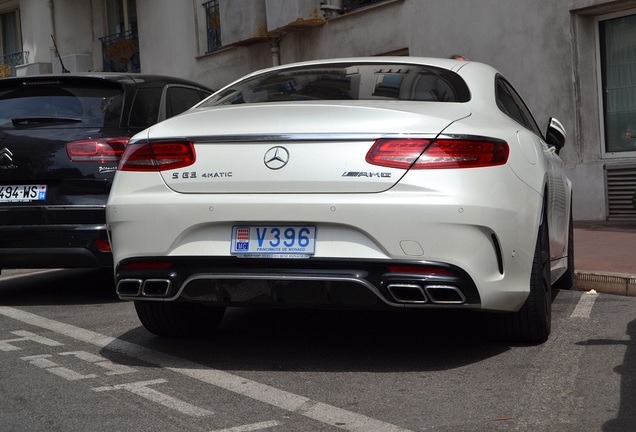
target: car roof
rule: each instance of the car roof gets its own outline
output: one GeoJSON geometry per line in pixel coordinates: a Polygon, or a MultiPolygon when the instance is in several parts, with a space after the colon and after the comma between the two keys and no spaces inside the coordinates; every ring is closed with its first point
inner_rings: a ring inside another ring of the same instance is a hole
{"type": "Polygon", "coordinates": [[[104,80],[118,83],[124,86],[135,87],[143,87],[162,86],[168,84],[180,84],[200,88],[210,92],[212,89],[199,83],[182,78],[162,75],[135,73],[99,72],[87,72],[85,73],[72,73],[31,75],[22,77],[15,77],[5,78],[0,80],[0,86],[31,82],[49,82],[54,81],[67,82],[75,80],[104,80]]]}
{"type": "Polygon", "coordinates": [[[259,70],[249,74],[248,76],[268,71],[284,70],[284,69],[307,66],[316,66],[334,64],[338,64],[357,63],[362,64],[367,63],[371,64],[378,63],[394,63],[407,64],[435,66],[451,70],[458,70],[469,62],[452,59],[428,57],[396,56],[374,56],[372,57],[354,57],[332,58],[297,62],[280,65],[259,70]]]}
{"type": "Polygon", "coordinates": [[[494,75],[499,73],[496,69],[489,65],[480,62],[459,60],[446,58],[403,56],[372,56],[370,57],[350,57],[321,59],[290,63],[262,69],[254,71],[234,81],[218,90],[219,91],[229,88],[239,82],[263,74],[279,71],[284,71],[290,69],[306,67],[339,64],[375,64],[382,63],[410,65],[423,65],[436,67],[446,69],[459,74],[467,81],[470,75],[494,75]],[[471,70],[468,76],[461,72],[471,70]]]}

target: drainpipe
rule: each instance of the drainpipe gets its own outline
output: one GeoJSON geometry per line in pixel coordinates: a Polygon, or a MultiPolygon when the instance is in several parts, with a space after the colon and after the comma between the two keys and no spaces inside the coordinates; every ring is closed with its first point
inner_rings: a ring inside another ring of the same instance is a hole
{"type": "Polygon", "coordinates": [[[54,43],[56,36],[55,26],[54,13],[54,0],[47,0],[47,6],[49,9],[50,29],[52,37],[52,41],[50,43],[51,59],[52,63],[56,56],[56,51],[54,43]]]}
{"type": "Polygon", "coordinates": [[[280,64],[280,37],[276,36],[278,37],[273,37],[271,40],[271,44],[272,64],[274,66],[279,66],[280,64]]]}
{"type": "Polygon", "coordinates": [[[329,19],[341,15],[344,11],[343,3],[342,0],[326,0],[322,2],[320,7],[322,10],[326,19],[329,19]]]}

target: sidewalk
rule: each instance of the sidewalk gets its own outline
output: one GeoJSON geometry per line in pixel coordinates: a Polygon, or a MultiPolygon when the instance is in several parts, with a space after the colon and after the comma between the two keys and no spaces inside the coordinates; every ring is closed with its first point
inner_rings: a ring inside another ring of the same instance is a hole
{"type": "Polygon", "coordinates": [[[593,289],[599,292],[621,295],[636,296],[636,222],[577,221],[576,221],[574,227],[575,285],[575,289],[587,291],[593,289]]]}

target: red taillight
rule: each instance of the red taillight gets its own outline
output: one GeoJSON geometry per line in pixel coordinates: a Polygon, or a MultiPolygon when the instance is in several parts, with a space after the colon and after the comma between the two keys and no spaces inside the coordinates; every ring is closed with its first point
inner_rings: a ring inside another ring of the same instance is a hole
{"type": "Polygon", "coordinates": [[[434,142],[417,161],[413,168],[418,169],[464,168],[482,167],[502,165],[508,161],[509,149],[507,142],[495,140],[483,140],[441,139],[434,142]]]}
{"type": "Polygon", "coordinates": [[[69,159],[74,162],[98,162],[102,163],[113,162],[118,163],[129,141],[129,137],[118,137],[116,138],[107,138],[89,139],[73,141],[66,144],[66,149],[69,159]]]}
{"type": "Polygon", "coordinates": [[[387,268],[390,272],[395,273],[417,274],[424,275],[452,275],[454,274],[451,270],[439,267],[423,266],[396,265],[395,265],[387,266],[387,268]]]}
{"type": "Polygon", "coordinates": [[[368,163],[387,167],[407,169],[445,169],[482,167],[502,165],[508,161],[509,147],[506,142],[492,139],[451,139],[425,140],[403,139],[378,139],[367,154],[366,159],[368,163]]]}
{"type": "Polygon", "coordinates": [[[422,153],[430,144],[433,140],[425,139],[378,139],[374,144],[367,154],[366,161],[371,164],[394,168],[409,169],[412,165],[422,153]]]}
{"type": "Polygon", "coordinates": [[[136,143],[128,145],[120,162],[118,169],[122,171],[161,171],[185,167],[191,165],[195,162],[196,158],[193,142],[159,142],[157,143],[136,143]]]}
{"type": "Polygon", "coordinates": [[[110,242],[106,239],[97,239],[96,241],[95,239],[95,244],[99,251],[102,252],[112,252],[110,242]]]}

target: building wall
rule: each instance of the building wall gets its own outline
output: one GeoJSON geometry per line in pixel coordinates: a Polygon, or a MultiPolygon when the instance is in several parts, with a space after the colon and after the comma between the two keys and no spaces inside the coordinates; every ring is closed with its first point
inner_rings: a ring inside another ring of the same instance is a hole
{"type": "MultiPolygon", "coordinates": [[[[168,74],[196,80],[217,89],[250,72],[276,64],[320,58],[375,55],[404,51],[412,56],[446,57],[458,52],[472,60],[491,64],[512,82],[524,98],[543,129],[551,116],[561,119],[568,133],[568,144],[561,154],[575,189],[574,218],[581,220],[603,220],[607,213],[604,170],[608,164],[636,163],[636,158],[608,158],[603,155],[598,59],[596,41],[597,16],[636,8],[636,0],[399,0],[389,0],[346,14],[325,20],[320,9],[320,3],[340,4],[337,0],[220,0],[222,23],[233,27],[223,32],[234,44],[207,54],[206,18],[202,0],[137,0],[140,51],[142,72],[168,74]],[[295,23],[292,15],[274,11],[291,2],[298,17],[295,23]],[[267,31],[261,31],[266,14],[270,14],[267,31]],[[281,25],[281,20],[290,22],[289,26],[281,25]],[[245,40],[241,40],[240,32],[246,33],[245,40]]],[[[91,56],[92,69],[99,70],[101,66],[101,49],[98,38],[106,35],[102,0],[54,0],[55,30],[61,55],[91,56]]],[[[47,0],[20,0],[25,48],[33,53],[32,61],[46,59],[56,65],[48,44],[47,0]]],[[[0,0],[0,9],[11,2],[0,0]]]]}
{"type": "Polygon", "coordinates": [[[139,49],[142,68],[142,72],[177,76],[191,78],[194,74],[198,46],[195,5],[200,2],[194,3],[189,0],[137,0],[137,8],[139,32],[139,49]]]}
{"type": "Polygon", "coordinates": [[[52,47],[50,24],[50,7],[41,7],[44,2],[36,0],[22,0],[19,5],[20,9],[23,50],[29,52],[29,62],[36,63],[50,63],[51,59],[52,47]]]}
{"type": "MultiPolygon", "coordinates": [[[[518,89],[535,115],[540,126],[544,129],[550,117],[556,117],[565,124],[568,134],[568,144],[561,154],[575,188],[574,217],[580,220],[603,220],[607,215],[604,169],[607,164],[633,162],[633,158],[603,159],[602,154],[597,54],[596,45],[596,16],[636,7],[636,1],[574,0],[507,0],[482,0],[478,3],[466,0],[397,0],[387,2],[329,20],[322,26],[281,35],[279,60],[283,63],[319,58],[382,54],[407,49],[410,56],[435,56],[446,57],[453,53],[462,53],[472,60],[488,63],[500,70],[518,89]]],[[[247,71],[271,65],[271,59],[262,54],[270,48],[266,43],[255,46],[233,48],[198,58],[196,77],[217,87],[247,71]],[[223,74],[212,76],[209,71],[223,69],[223,74]]]]}
{"type": "Polygon", "coordinates": [[[59,53],[57,55],[62,59],[62,63],[54,59],[52,61],[54,73],[62,71],[62,64],[67,70],[76,71],[87,71],[94,67],[93,58],[93,42],[95,37],[93,26],[92,2],[84,0],[60,0],[53,2],[54,26],[51,32],[55,38],[59,53]]]}

